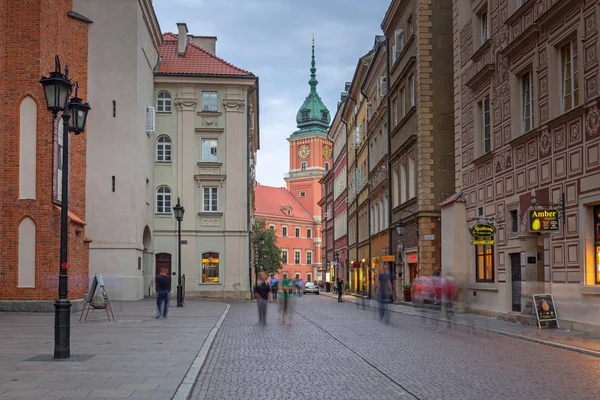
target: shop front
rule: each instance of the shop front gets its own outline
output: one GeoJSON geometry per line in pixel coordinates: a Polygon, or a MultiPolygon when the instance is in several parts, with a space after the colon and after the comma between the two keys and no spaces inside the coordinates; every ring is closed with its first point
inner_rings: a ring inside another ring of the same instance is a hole
{"type": "Polygon", "coordinates": [[[358,248],[358,256],[360,260],[360,268],[356,271],[357,285],[357,289],[356,293],[363,296],[370,297],[371,289],[371,264],[369,256],[369,247],[368,243],[358,248]]]}

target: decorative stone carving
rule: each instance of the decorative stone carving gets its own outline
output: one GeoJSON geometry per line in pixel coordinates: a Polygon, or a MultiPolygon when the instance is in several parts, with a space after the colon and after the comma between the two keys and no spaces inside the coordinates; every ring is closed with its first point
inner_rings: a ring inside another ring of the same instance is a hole
{"type": "Polygon", "coordinates": [[[202,126],[207,127],[218,127],[218,117],[214,116],[208,117],[202,116],[201,119],[202,126]]]}
{"type": "Polygon", "coordinates": [[[540,137],[540,145],[539,147],[540,157],[544,157],[550,154],[551,146],[551,136],[548,128],[546,128],[541,132],[540,137]]]}
{"type": "Polygon", "coordinates": [[[242,113],[244,109],[245,103],[246,102],[242,99],[236,98],[226,98],[223,100],[223,104],[225,108],[226,112],[235,112],[242,113]]]}
{"type": "Polygon", "coordinates": [[[586,131],[587,137],[591,139],[600,134],[600,122],[599,109],[597,104],[596,104],[586,110],[586,115],[585,119],[586,127],[586,131]]]}
{"type": "Polygon", "coordinates": [[[218,168],[201,168],[200,170],[200,174],[205,175],[217,175],[220,173],[220,169],[218,168]]]}
{"type": "Polygon", "coordinates": [[[215,218],[213,219],[201,219],[201,224],[202,226],[213,227],[218,227],[220,224],[220,219],[215,218]]]}
{"type": "Polygon", "coordinates": [[[175,104],[178,110],[185,111],[195,111],[196,109],[197,103],[197,99],[192,97],[179,97],[175,99],[175,104]]]}

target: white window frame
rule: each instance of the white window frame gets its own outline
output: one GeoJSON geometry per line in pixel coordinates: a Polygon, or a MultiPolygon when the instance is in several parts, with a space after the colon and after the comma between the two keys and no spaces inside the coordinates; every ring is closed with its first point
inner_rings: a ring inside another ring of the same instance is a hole
{"type": "Polygon", "coordinates": [[[293,237],[298,238],[302,237],[301,236],[301,228],[299,227],[295,227],[295,236],[293,237]]]}
{"type": "Polygon", "coordinates": [[[559,48],[559,56],[561,80],[561,102],[563,112],[567,112],[575,108],[580,104],[579,76],[578,70],[579,60],[579,55],[576,37],[570,39],[568,43],[566,43],[559,48]],[[567,60],[563,58],[563,50],[568,47],[569,53],[567,60]],[[570,102],[566,101],[568,96],[570,97],[570,102]],[[566,71],[568,67],[570,71],[566,71]]]}
{"type": "Polygon", "coordinates": [[[202,112],[218,112],[218,91],[202,91],[202,112]]]}
{"type": "Polygon", "coordinates": [[[312,230],[311,228],[307,228],[306,230],[306,234],[307,238],[311,239],[312,237],[312,230]]]}
{"type": "Polygon", "coordinates": [[[156,112],[163,114],[170,114],[172,111],[172,98],[170,92],[162,90],[157,93],[156,100],[156,112]]]}
{"type": "Polygon", "coordinates": [[[167,185],[161,185],[157,187],[155,194],[156,198],[156,214],[163,215],[170,215],[172,212],[172,191],[167,185]]]}
{"type": "Polygon", "coordinates": [[[411,74],[409,77],[409,86],[410,102],[410,106],[411,108],[415,106],[415,83],[414,74],[411,74]]]}
{"type": "Polygon", "coordinates": [[[202,152],[202,162],[218,162],[218,139],[206,138],[201,140],[202,152]]]}
{"type": "Polygon", "coordinates": [[[216,186],[202,186],[202,209],[204,213],[214,213],[218,212],[219,208],[219,188],[216,186]],[[207,198],[207,194],[209,203],[207,208],[206,202],[207,198]]]}
{"type": "Polygon", "coordinates": [[[299,193],[299,197],[302,198],[306,197],[306,191],[300,191],[299,193]]]}
{"type": "Polygon", "coordinates": [[[299,250],[294,250],[294,265],[301,265],[301,251],[299,250]]]}
{"type": "Polygon", "coordinates": [[[270,230],[275,231],[276,229],[275,225],[274,224],[270,224],[269,227],[270,230]]]}
{"type": "Polygon", "coordinates": [[[403,50],[405,45],[405,41],[404,30],[405,29],[399,28],[395,30],[394,39],[393,55],[393,59],[392,62],[395,63],[397,61],[398,57],[403,50]]]}
{"type": "Polygon", "coordinates": [[[408,190],[407,183],[408,180],[407,167],[405,163],[402,163],[400,167],[401,171],[400,184],[400,204],[404,204],[407,200],[407,194],[408,190]]]}
{"type": "Polygon", "coordinates": [[[417,172],[416,171],[416,161],[414,157],[415,156],[409,156],[408,163],[408,180],[409,178],[408,187],[408,191],[409,199],[415,198],[416,196],[416,180],[417,182],[416,176],[417,172]]]}
{"type": "Polygon", "coordinates": [[[167,135],[159,135],[156,140],[156,162],[163,163],[172,163],[172,142],[171,138],[167,135]]]}
{"type": "Polygon", "coordinates": [[[304,253],[306,253],[305,258],[306,256],[306,265],[312,265],[312,251],[308,250],[304,253]]]}
{"type": "Polygon", "coordinates": [[[521,95],[522,133],[530,132],[534,127],[534,104],[533,81],[533,75],[532,71],[528,71],[521,75],[520,83],[521,85],[521,95]]]}
{"type": "Polygon", "coordinates": [[[282,228],[282,237],[288,237],[288,227],[285,225],[283,225],[282,228]]]}
{"type": "Polygon", "coordinates": [[[492,148],[491,137],[491,122],[490,99],[488,95],[481,100],[479,104],[480,110],[481,122],[482,154],[486,154],[490,152],[492,148]]]}
{"type": "Polygon", "coordinates": [[[301,170],[304,171],[307,169],[307,163],[306,161],[302,161],[301,164],[301,170]]]}
{"type": "Polygon", "coordinates": [[[289,264],[288,249],[282,249],[281,251],[282,263],[285,264],[289,264]]]}

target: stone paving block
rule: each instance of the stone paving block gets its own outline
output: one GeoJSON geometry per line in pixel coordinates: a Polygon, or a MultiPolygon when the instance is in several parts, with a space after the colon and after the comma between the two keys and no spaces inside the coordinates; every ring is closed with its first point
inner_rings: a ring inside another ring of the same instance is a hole
{"type": "Polygon", "coordinates": [[[123,384],[118,387],[119,390],[156,390],[159,386],[159,384],[148,381],[147,382],[141,383],[129,383],[123,384]]]}
{"type": "Polygon", "coordinates": [[[167,391],[147,390],[135,390],[133,394],[129,397],[136,399],[154,399],[161,400],[170,399],[173,395],[172,391],[167,391]]]}
{"type": "Polygon", "coordinates": [[[105,390],[99,389],[91,392],[86,398],[90,397],[92,398],[97,397],[114,399],[112,398],[128,398],[133,394],[133,390],[105,390]]]}
{"type": "Polygon", "coordinates": [[[9,389],[7,392],[1,395],[3,397],[11,397],[11,396],[20,398],[23,397],[28,397],[40,399],[47,393],[51,391],[51,389],[9,389]]]}

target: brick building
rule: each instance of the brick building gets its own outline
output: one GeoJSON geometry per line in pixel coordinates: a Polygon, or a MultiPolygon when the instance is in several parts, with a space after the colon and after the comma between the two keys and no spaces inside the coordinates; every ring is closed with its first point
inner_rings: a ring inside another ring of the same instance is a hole
{"type": "Polygon", "coordinates": [[[452,271],[470,290],[463,293],[463,301],[471,311],[531,320],[531,295],[535,293],[552,293],[562,328],[600,332],[600,152],[598,40],[599,2],[590,0],[486,1],[454,1],[454,32],[456,195],[444,204],[442,220],[443,232],[443,270],[452,271]],[[493,226],[495,234],[487,241],[469,242],[480,238],[472,236],[468,228],[484,223],[493,226]],[[557,211],[554,228],[538,226],[533,211],[557,211]]]}
{"type": "MultiPolygon", "coordinates": [[[[39,83],[40,77],[54,70],[54,57],[59,54],[63,69],[69,64],[69,79],[78,81],[80,98],[87,99],[88,19],[72,11],[72,0],[57,0],[49,4],[43,1],[0,0],[0,96],[4,105],[0,108],[0,128],[4,136],[0,162],[2,172],[0,179],[0,309],[14,309],[21,306],[23,301],[29,301],[30,309],[53,310],[53,302],[58,296],[59,248],[60,244],[60,185],[62,172],[59,166],[62,136],[62,121],[58,123],[47,110],[42,87],[39,83]]],[[[69,258],[69,299],[81,299],[88,288],[88,253],[89,241],[85,234],[86,137],[86,133],[70,137],[69,258]]]]}

